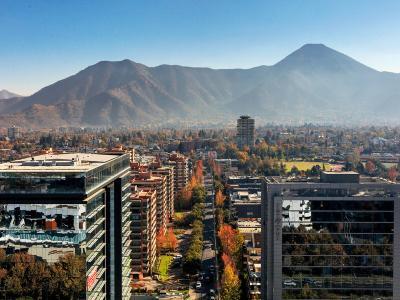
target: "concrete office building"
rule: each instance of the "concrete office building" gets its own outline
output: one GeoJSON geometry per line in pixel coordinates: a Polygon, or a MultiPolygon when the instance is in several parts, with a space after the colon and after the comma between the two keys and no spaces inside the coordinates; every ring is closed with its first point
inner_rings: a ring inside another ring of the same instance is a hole
{"type": "Polygon", "coordinates": [[[400,223],[400,204],[399,200],[400,185],[379,178],[363,177],[354,172],[322,172],[320,178],[298,178],[266,177],[263,182],[262,205],[262,299],[278,300],[284,299],[400,299],[400,223]]]}
{"type": "Polygon", "coordinates": [[[249,148],[254,147],[255,141],[255,123],[254,119],[253,119],[248,116],[240,116],[240,117],[237,121],[237,132],[236,139],[238,148],[241,149],[246,146],[251,147],[249,148]]]}
{"type": "MultiPolygon", "coordinates": [[[[85,260],[85,268],[80,275],[84,289],[80,292],[79,299],[130,299],[130,229],[129,222],[130,208],[129,155],[106,155],[76,153],[66,154],[43,155],[11,162],[0,164],[0,247],[6,250],[6,255],[23,252],[51,265],[67,254],[85,260]]],[[[42,289],[46,290],[45,281],[42,289]]]]}

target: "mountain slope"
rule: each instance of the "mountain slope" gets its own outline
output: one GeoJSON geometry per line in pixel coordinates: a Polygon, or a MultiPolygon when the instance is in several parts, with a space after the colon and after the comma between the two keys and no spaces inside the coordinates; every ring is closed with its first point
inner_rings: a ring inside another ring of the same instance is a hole
{"type": "Polygon", "coordinates": [[[0,90],[0,100],[3,100],[17,97],[21,97],[20,95],[13,93],[4,89],[2,90],[0,90]]]}
{"type": "Polygon", "coordinates": [[[127,126],[147,124],[158,125],[179,120],[204,121],[214,119],[224,120],[243,113],[248,113],[264,120],[287,123],[306,122],[349,122],[358,123],[376,121],[397,121],[400,110],[400,74],[380,72],[366,66],[343,54],[320,44],[308,44],[297,50],[273,66],[262,66],[250,69],[229,69],[219,70],[168,65],[150,67],[127,60],[115,62],[103,61],[89,67],[72,76],[46,87],[29,97],[21,98],[15,101],[0,102],[0,125],[8,126],[11,122],[34,127],[51,127],[64,125],[115,126],[127,126]]]}

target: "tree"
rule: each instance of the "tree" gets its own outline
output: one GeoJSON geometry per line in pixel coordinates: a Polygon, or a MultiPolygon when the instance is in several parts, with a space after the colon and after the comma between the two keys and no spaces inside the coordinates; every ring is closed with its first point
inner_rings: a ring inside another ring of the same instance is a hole
{"type": "Polygon", "coordinates": [[[203,181],[203,162],[202,160],[198,160],[196,163],[195,171],[195,175],[194,175],[198,183],[202,183],[203,181]]]}
{"type": "Polygon", "coordinates": [[[200,203],[204,203],[204,202],[206,198],[206,191],[203,185],[198,185],[194,187],[192,191],[192,204],[200,203]]]}
{"type": "Polygon", "coordinates": [[[370,160],[368,160],[366,164],[365,168],[368,174],[371,175],[375,172],[376,168],[375,164],[370,160]]]}
{"type": "Polygon", "coordinates": [[[223,251],[228,255],[233,258],[236,264],[241,264],[241,254],[244,241],[244,237],[239,231],[234,229],[229,225],[223,224],[218,232],[218,236],[220,240],[223,251]]]}
{"type": "Polygon", "coordinates": [[[398,173],[396,169],[396,167],[391,167],[388,171],[388,179],[391,181],[396,181],[396,180],[398,173]]]}
{"type": "Polygon", "coordinates": [[[169,249],[169,250],[173,251],[176,249],[177,245],[177,239],[175,235],[172,227],[169,227],[167,233],[165,237],[165,248],[169,249]]]}
{"type": "Polygon", "coordinates": [[[300,174],[300,172],[298,168],[296,167],[298,166],[293,165],[291,169],[290,174],[295,175],[296,175],[296,176],[300,174]]]}
{"type": "Polygon", "coordinates": [[[222,284],[221,299],[224,300],[239,300],[240,298],[240,281],[238,277],[237,272],[233,264],[227,264],[229,265],[224,265],[224,271],[222,277],[222,284]]]}
{"type": "Polygon", "coordinates": [[[226,199],[226,195],[225,197],[220,190],[217,190],[216,194],[215,195],[215,200],[216,206],[221,207],[223,207],[225,199],[226,199]]]}
{"type": "Polygon", "coordinates": [[[158,254],[159,254],[165,250],[166,239],[166,235],[164,234],[163,229],[160,229],[157,234],[156,238],[157,250],[158,254]]]}
{"type": "Polygon", "coordinates": [[[71,254],[67,254],[67,255],[60,257],[58,262],[54,263],[50,268],[49,292],[52,297],[51,299],[79,299],[81,294],[85,293],[86,287],[86,261],[84,256],[77,255],[71,254]]]}

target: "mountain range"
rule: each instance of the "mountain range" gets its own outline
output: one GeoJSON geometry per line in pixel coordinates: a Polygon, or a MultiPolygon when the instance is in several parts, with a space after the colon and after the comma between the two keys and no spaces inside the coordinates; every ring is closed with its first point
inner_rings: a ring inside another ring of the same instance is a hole
{"type": "Polygon", "coordinates": [[[400,103],[400,74],[377,71],[341,53],[321,44],[306,44],[272,66],[261,66],[249,69],[218,69],[187,67],[175,65],[163,65],[151,67],[128,60],[112,62],[102,61],[90,66],[76,74],[43,88],[29,97],[17,97],[0,100],[0,126],[18,125],[32,127],[83,126],[120,126],[159,125],[181,121],[204,122],[231,120],[242,114],[249,114],[264,122],[290,123],[294,124],[307,122],[336,124],[340,123],[349,124],[399,123],[400,103]]]}

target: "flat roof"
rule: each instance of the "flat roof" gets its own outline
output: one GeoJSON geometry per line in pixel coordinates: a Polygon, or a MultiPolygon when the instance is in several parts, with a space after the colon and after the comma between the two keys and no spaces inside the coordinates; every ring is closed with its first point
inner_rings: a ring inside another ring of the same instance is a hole
{"type": "MultiPolygon", "coordinates": [[[[316,186],[321,185],[335,185],[333,184],[340,185],[353,184],[366,185],[382,185],[388,186],[392,185],[395,186],[399,186],[399,182],[392,182],[384,178],[378,177],[365,176],[361,175],[358,183],[335,182],[321,182],[319,176],[308,177],[286,176],[265,176],[264,179],[268,184],[273,185],[296,185],[294,184],[303,185],[310,185],[315,184],[316,186]]],[[[354,175],[359,173],[349,171],[351,172],[332,172],[330,173],[341,175],[354,175]]]]}
{"type": "Polygon", "coordinates": [[[80,172],[86,172],[96,168],[120,156],[118,155],[101,154],[81,153],[65,153],[61,154],[47,154],[35,156],[4,163],[0,164],[0,172],[16,173],[17,172],[41,172],[45,173],[58,172],[69,172],[73,173],[80,172]]]}

